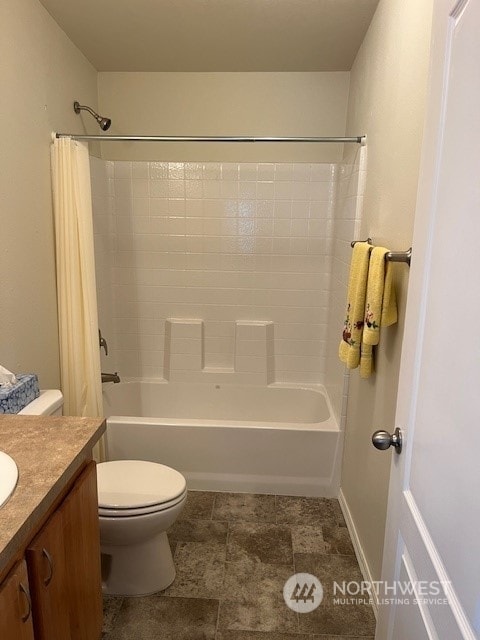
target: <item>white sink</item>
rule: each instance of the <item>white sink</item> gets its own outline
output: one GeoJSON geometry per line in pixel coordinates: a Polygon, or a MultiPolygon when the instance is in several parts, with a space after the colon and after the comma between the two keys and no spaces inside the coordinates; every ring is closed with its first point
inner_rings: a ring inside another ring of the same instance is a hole
{"type": "Polygon", "coordinates": [[[18,469],[14,460],[7,454],[0,451],[0,508],[5,503],[13,492],[16,486],[18,478],[18,469]]]}

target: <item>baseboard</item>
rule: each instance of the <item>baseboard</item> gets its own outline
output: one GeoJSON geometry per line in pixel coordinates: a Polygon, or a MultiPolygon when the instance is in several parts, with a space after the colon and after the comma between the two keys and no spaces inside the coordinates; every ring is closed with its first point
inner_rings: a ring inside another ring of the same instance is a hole
{"type": "MultiPolygon", "coordinates": [[[[360,541],[351,513],[342,490],[340,489],[338,498],[347,526],[352,542],[359,565],[362,574],[365,581],[369,583],[373,583],[373,578],[370,571],[363,548],[360,541]]],[[[372,595],[373,597],[372,606],[376,618],[378,613],[378,604],[377,597],[374,590],[372,595]]]]}
{"type": "Polygon", "coordinates": [[[192,472],[175,467],[185,476],[189,490],[200,491],[228,492],[295,496],[331,498],[338,496],[337,486],[333,484],[331,477],[319,477],[297,476],[293,477],[245,474],[192,472]]]}

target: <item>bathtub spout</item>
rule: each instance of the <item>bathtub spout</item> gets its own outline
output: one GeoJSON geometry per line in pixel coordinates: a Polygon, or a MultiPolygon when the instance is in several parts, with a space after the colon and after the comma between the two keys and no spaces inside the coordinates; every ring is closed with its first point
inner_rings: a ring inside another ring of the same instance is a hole
{"type": "Polygon", "coordinates": [[[102,383],[111,382],[115,383],[119,383],[122,381],[121,380],[117,372],[113,373],[101,373],[101,379],[102,383]]]}

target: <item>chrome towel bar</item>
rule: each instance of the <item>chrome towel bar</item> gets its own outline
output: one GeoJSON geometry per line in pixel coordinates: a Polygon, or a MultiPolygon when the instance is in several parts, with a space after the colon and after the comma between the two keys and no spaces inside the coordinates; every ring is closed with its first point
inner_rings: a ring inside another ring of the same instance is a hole
{"type": "MultiPolygon", "coordinates": [[[[387,253],[385,257],[387,261],[395,262],[406,263],[409,267],[411,263],[412,250],[411,246],[408,250],[404,251],[391,251],[387,253]]],[[[357,242],[367,242],[372,245],[372,238],[368,238],[365,240],[355,240],[351,242],[352,249],[357,242]]]]}

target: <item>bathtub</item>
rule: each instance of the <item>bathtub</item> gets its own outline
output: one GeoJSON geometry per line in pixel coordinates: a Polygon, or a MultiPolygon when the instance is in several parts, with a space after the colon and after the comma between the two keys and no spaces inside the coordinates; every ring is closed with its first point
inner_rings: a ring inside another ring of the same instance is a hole
{"type": "Polygon", "coordinates": [[[342,434],[333,416],[325,390],[320,386],[271,385],[263,387],[206,383],[193,384],[157,381],[130,381],[117,384],[104,384],[104,411],[107,418],[106,445],[108,459],[140,459],[163,463],[180,471],[186,476],[189,489],[332,497],[338,494],[342,434]]]}

